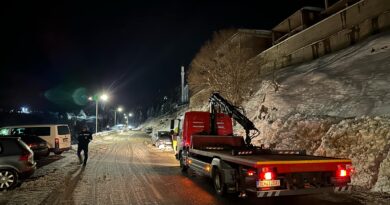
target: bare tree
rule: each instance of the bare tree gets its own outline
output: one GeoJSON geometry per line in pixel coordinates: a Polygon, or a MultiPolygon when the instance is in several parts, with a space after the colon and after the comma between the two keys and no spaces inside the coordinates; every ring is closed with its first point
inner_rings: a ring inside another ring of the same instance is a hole
{"type": "Polygon", "coordinates": [[[236,30],[224,30],[215,33],[211,41],[208,41],[199,51],[191,63],[188,75],[188,80],[191,91],[193,91],[208,88],[212,91],[218,91],[233,103],[238,106],[245,98],[248,93],[255,75],[255,69],[247,64],[247,61],[256,54],[255,50],[248,47],[243,46],[245,39],[241,40],[242,36],[237,34],[236,30]]]}

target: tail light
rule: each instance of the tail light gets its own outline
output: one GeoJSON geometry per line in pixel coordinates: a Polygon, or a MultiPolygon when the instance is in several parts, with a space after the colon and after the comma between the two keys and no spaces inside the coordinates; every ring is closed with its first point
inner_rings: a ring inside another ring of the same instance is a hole
{"type": "Polygon", "coordinates": [[[273,172],[265,172],[264,175],[264,179],[268,180],[272,180],[274,177],[274,176],[273,172]]]}
{"type": "Polygon", "coordinates": [[[248,170],[247,173],[248,176],[254,176],[255,172],[254,170],[248,170]]]}
{"type": "Polygon", "coordinates": [[[32,159],[32,154],[30,153],[24,153],[19,157],[19,161],[30,161],[31,157],[32,159]]]}
{"type": "Polygon", "coordinates": [[[350,166],[342,165],[338,165],[338,168],[336,172],[336,177],[349,177],[352,171],[352,167],[349,165],[350,166]]]}
{"type": "Polygon", "coordinates": [[[55,149],[59,149],[59,138],[55,138],[55,149]]]}
{"type": "Polygon", "coordinates": [[[273,169],[268,167],[263,167],[261,170],[260,175],[259,173],[259,178],[262,180],[273,180],[277,178],[276,170],[273,169]]]}
{"type": "Polygon", "coordinates": [[[339,170],[339,176],[341,177],[343,177],[347,176],[347,171],[343,169],[339,170]]]}
{"type": "Polygon", "coordinates": [[[37,147],[37,144],[29,144],[27,145],[31,148],[33,148],[37,147]]]}

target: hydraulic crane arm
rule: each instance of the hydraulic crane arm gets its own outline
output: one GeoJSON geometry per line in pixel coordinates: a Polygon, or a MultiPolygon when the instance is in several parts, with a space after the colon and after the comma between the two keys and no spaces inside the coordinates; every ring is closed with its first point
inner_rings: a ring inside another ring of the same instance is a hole
{"type": "Polygon", "coordinates": [[[251,140],[259,134],[259,131],[255,126],[252,121],[249,120],[245,115],[241,113],[237,107],[233,105],[225,99],[218,93],[213,93],[210,98],[209,100],[210,104],[210,110],[212,121],[212,129],[213,133],[215,131],[216,123],[216,114],[220,112],[224,112],[230,116],[242,126],[245,130],[246,134],[245,141],[248,146],[251,146],[251,140]],[[252,135],[251,133],[252,130],[252,135]]]}

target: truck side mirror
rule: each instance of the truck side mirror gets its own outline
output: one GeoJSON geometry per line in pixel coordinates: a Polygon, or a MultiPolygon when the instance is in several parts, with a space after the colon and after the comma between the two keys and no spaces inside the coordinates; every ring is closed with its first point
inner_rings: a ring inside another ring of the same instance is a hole
{"type": "Polygon", "coordinates": [[[171,130],[175,129],[174,128],[175,120],[171,120],[170,127],[171,130]]]}

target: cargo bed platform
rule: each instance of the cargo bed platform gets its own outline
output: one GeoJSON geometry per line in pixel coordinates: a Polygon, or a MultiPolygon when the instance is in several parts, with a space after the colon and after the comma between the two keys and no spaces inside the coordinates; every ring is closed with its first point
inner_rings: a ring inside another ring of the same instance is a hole
{"type": "Polygon", "coordinates": [[[343,164],[350,164],[351,160],[347,159],[343,159],[327,157],[306,155],[273,154],[263,154],[241,155],[232,155],[230,150],[211,150],[189,149],[189,152],[195,154],[212,158],[216,157],[227,162],[230,162],[255,168],[260,168],[264,166],[272,166],[277,167],[279,173],[301,172],[330,171],[334,170],[336,165],[343,164]]]}

